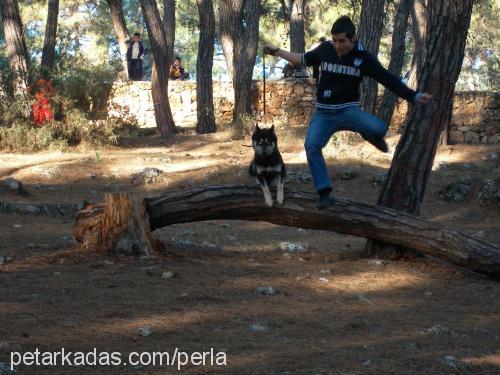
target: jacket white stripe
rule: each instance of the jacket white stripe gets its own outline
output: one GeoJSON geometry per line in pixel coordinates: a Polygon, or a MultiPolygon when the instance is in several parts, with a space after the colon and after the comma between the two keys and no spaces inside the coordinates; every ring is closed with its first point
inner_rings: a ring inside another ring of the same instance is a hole
{"type": "Polygon", "coordinates": [[[359,105],[359,102],[352,102],[337,104],[328,104],[318,103],[317,101],[316,106],[317,108],[326,109],[338,109],[353,106],[355,106],[359,105]]]}

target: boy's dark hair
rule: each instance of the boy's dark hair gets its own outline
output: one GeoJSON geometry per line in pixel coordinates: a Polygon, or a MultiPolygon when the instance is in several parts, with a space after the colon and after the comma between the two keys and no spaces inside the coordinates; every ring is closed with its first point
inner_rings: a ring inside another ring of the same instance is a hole
{"type": "Polygon", "coordinates": [[[178,60],[181,61],[181,58],[178,56],[176,56],[174,60],[178,60]]]}
{"type": "Polygon", "coordinates": [[[347,16],[340,16],[333,24],[331,30],[331,34],[336,34],[345,33],[347,38],[351,39],[355,36],[356,30],[355,26],[351,19],[347,16]]]}
{"type": "Polygon", "coordinates": [[[138,36],[141,37],[141,34],[139,33],[134,33],[134,36],[138,36]]]}

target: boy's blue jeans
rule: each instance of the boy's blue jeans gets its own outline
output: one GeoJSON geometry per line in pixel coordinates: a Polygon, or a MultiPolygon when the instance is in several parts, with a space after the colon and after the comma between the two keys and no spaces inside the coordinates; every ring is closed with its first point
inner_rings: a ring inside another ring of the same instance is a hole
{"type": "Polygon", "coordinates": [[[346,130],[356,132],[368,137],[381,138],[386,135],[387,129],[386,124],[375,116],[361,110],[359,106],[355,105],[339,109],[323,109],[317,108],[313,114],[304,145],[310,170],[312,175],[315,188],[317,192],[324,189],[331,189],[332,185],[328,173],[322,150],[336,131],[346,130]]]}

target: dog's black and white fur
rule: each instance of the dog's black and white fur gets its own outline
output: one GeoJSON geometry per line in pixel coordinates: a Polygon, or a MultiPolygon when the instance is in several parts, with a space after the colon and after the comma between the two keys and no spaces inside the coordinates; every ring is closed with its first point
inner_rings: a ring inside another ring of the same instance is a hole
{"type": "Polygon", "coordinates": [[[274,181],[277,185],[277,202],[281,205],[284,201],[284,183],[286,175],[285,165],[277,145],[277,137],[274,131],[274,125],[268,129],[261,128],[256,124],[252,137],[252,144],[255,154],[249,169],[249,173],[256,178],[263,191],[266,204],[270,207],[274,204],[270,189],[270,186],[274,181]]]}

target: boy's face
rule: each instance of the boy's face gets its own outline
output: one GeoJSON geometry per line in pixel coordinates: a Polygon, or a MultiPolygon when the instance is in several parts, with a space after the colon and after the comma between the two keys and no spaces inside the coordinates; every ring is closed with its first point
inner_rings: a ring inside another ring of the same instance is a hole
{"type": "Polygon", "coordinates": [[[174,62],[175,65],[178,66],[182,63],[181,62],[179,59],[175,59],[174,62]]]}
{"type": "Polygon", "coordinates": [[[352,50],[354,46],[355,40],[354,38],[349,38],[347,37],[345,32],[341,33],[335,34],[332,34],[332,39],[334,47],[337,52],[339,56],[344,56],[348,54],[352,50]]]}
{"type": "Polygon", "coordinates": [[[138,35],[134,35],[134,40],[135,42],[139,42],[141,39],[142,38],[138,35]]]}

